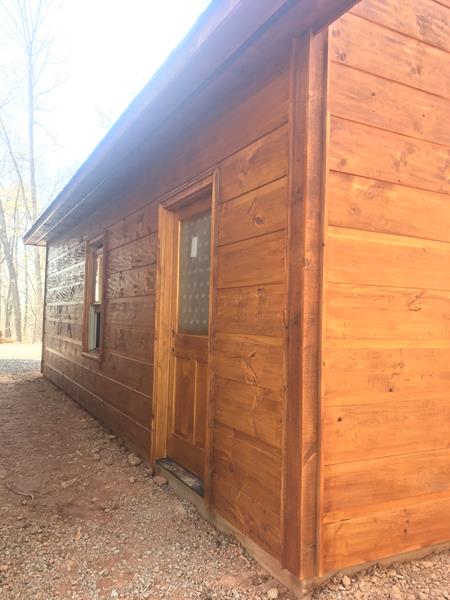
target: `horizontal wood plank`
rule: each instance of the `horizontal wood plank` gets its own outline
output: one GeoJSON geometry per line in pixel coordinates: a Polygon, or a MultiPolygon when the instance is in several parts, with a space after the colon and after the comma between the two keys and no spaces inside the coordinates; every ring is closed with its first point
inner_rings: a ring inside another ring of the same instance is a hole
{"type": "Polygon", "coordinates": [[[450,512],[450,494],[442,498],[426,500],[420,503],[412,503],[408,506],[403,505],[391,510],[336,522],[325,525],[323,529],[323,573],[329,572],[352,565],[363,564],[384,557],[392,556],[442,542],[448,535],[448,516],[450,512]]]}
{"type": "Polygon", "coordinates": [[[106,320],[110,323],[127,325],[132,324],[136,326],[141,325],[149,327],[154,327],[155,313],[155,293],[143,296],[120,298],[120,297],[109,300],[106,305],[106,320]]]}
{"type": "Polygon", "coordinates": [[[122,218],[108,228],[108,249],[112,250],[118,247],[132,242],[140,238],[148,236],[157,231],[158,219],[158,212],[159,208],[156,202],[148,205],[122,218]]]}
{"type": "Polygon", "coordinates": [[[279,515],[269,510],[255,495],[246,492],[236,485],[232,475],[227,475],[222,472],[213,474],[212,486],[213,499],[216,509],[222,516],[273,556],[278,557],[281,549],[281,529],[279,515]]]}
{"type": "Polygon", "coordinates": [[[78,263],[83,263],[85,259],[86,244],[82,242],[83,243],[78,243],[78,245],[62,253],[57,255],[53,260],[48,260],[47,275],[49,276],[66,268],[74,265],[78,263]]]}
{"type": "Polygon", "coordinates": [[[62,286],[57,288],[48,289],[46,293],[46,302],[51,303],[63,304],[67,302],[76,302],[83,303],[84,299],[84,281],[80,281],[82,282],[62,286]]]}
{"type": "Polygon", "coordinates": [[[284,343],[283,339],[258,336],[227,334],[228,335],[218,333],[216,337],[213,359],[213,367],[215,374],[223,378],[264,388],[280,393],[284,388],[284,343]]]}
{"type": "Polygon", "coordinates": [[[283,284],[273,284],[236,288],[220,289],[217,294],[216,321],[216,329],[219,332],[283,337],[285,331],[284,309],[285,305],[285,290],[283,284]]]}
{"type": "Polygon", "coordinates": [[[354,510],[367,514],[378,511],[378,505],[386,502],[399,501],[408,502],[410,498],[445,492],[450,493],[450,448],[442,450],[406,454],[326,465],[323,470],[324,484],[324,514],[345,509],[349,514],[354,510]]]}
{"type": "Polygon", "coordinates": [[[70,338],[81,341],[82,339],[82,323],[80,322],[69,321],[53,320],[47,318],[45,321],[44,330],[45,334],[48,334],[52,336],[61,336],[65,338],[70,338]]]}
{"type": "Polygon", "coordinates": [[[440,291],[429,291],[425,289],[407,289],[376,286],[365,286],[348,284],[330,283],[327,288],[327,307],[326,334],[327,338],[356,339],[375,339],[418,340],[422,339],[435,340],[450,340],[450,292],[440,291]]]}
{"type": "Polygon", "coordinates": [[[213,436],[215,465],[214,470],[218,477],[222,476],[232,478],[234,486],[251,497],[257,498],[267,509],[278,515],[280,508],[281,482],[281,458],[263,451],[245,439],[232,429],[218,425],[214,430],[213,436]]]}
{"type": "Polygon", "coordinates": [[[324,458],[324,464],[333,464],[417,452],[423,452],[446,448],[450,448],[450,402],[442,400],[421,400],[373,404],[326,407],[324,414],[323,429],[326,440],[324,458]]]}
{"type": "Polygon", "coordinates": [[[77,382],[90,392],[102,398],[105,403],[110,405],[146,428],[150,428],[151,408],[151,399],[148,397],[105,376],[100,372],[70,361],[62,356],[50,351],[46,351],[46,364],[62,373],[71,379],[77,382]]]}
{"type": "Polygon", "coordinates": [[[100,369],[103,374],[112,379],[129,387],[134,389],[147,396],[152,396],[153,372],[153,365],[149,363],[138,360],[132,359],[127,356],[108,351],[104,353],[100,369]]]}
{"type": "Polygon", "coordinates": [[[450,384],[450,348],[404,347],[404,342],[400,341],[395,347],[374,347],[372,342],[369,347],[360,346],[353,348],[333,348],[327,343],[324,356],[324,402],[326,406],[358,405],[382,402],[394,406],[400,401],[409,402],[438,399],[443,400],[448,399],[448,391],[450,384]]]}
{"type": "Polygon", "coordinates": [[[219,195],[219,201],[223,202],[279,179],[287,175],[288,157],[288,132],[287,127],[282,127],[265,136],[223,161],[220,166],[219,195]]]}
{"type": "Polygon", "coordinates": [[[358,70],[346,66],[340,63],[332,65],[330,72],[330,110],[333,115],[424,140],[450,146],[450,123],[446,116],[450,110],[450,99],[440,97],[358,70]]]}
{"type": "Polygon", "coordinates": [[[146,362],[152,363],[154,350],[154,327],[130,324],[115,324],[107,321],[105,325],[104,342],[105,349],[120,354],[146,362]]]}
{"type": "Polygon", "coordinates": [[[412,37],[423,42],[450,52],[450,11],[434,0],[403,0],[399,2],[392,0],[372,0],[359,3],[350,11],[354,14],[412,37]]]}
{"type": "Polygon", "coordinates": [[[332,59],[338,62],[420,89],[446,98],[450,98],[450,73],[448,69],[448,53],[417,40],[406,37],[400,33],[348,13],[331,25],[331,44],[330,51],[332,59]]]}
{"type": "Polygon", "coordinates": [[[215,421],[273,448],[272,452],[277,455],[281,454],[282,418],[282,394],[256,386],[232,381],[217,377],[214,383],[214,417],[215,421]]]}
{"type": "Polygon", "coordinates": [[[450,287],[450,280],[442,275],[450,271],[450,244],[424,240],[330,227],[328,238],[327,253],[329,258],[328,277],[329,282],[378,285],[396,287],[448,291],[450,287]]]}
{"type": "Polygon", "coordinates": [[[83,283],[85,276],[85,263],[83,262],[75,264],[63,270],[57,271],[47,276],[47,289],[50,290],[69,285],[83,283]]]}
{"type": "Polygon", "coordinates": [[[45,309],[46,318],[53,320],[81,322],[83,318],[84,307],[81,303],[75,302],[73,303],[52,303],[54,304],[47,303],[45,309]]]}
{"type": "Polygon", "coordinates": [[[107,268],[108,274],[115,273],[156,263],[157,245],[157,234],[154,233],[150,235],[128,243],[108,252],[107,261],[107,268]]]}
{"type": "Polygon", "coordinates": [[[240,241],[286,228],[287,212],[287,180],[283,178],[279,180],[264,186],[228,202],[222,203],[219,208],[218,227],[219,245],[240,241]]]}
{"type": "Polygon", "coordinates": [[[330,225],[419,238],[450,242],[450,216],[448,195],[436,193],[362,177],[331,171],[328,181],[328,219],[330,225]],[[426,219],[422,218],[424,214],[428,215],[426,219]]]}
{"type": "Polygon", "coordinates": [[[358,123],[334,117],[331,121],[331,135],[330,169],[337,171],[372,178],[377,180],[409,186],[440,193],[450,194],[450,146],[444,146],[411,138],[358,123]]]}
{"type": "Polygon", "coordinates": [[[106,284],[106,298],[123,298],[137,296],[151,295],[155,293],[156,265],[150,265],[112,274],[107,277],[106,284]]]}
{"type": "Polygon", "coordinates": [[[223,288],[259,285],[284,282],[285,276],[285,232],[281,231],[220,247],[218,253],[218,287],[223,288]]]}
{"type": "Polygon", "coordinates": [[[92,414],[115,432],[118,436],[127,441],[131,448],[136,449],[143,457],[149,457],[150,441],[150,429],[143,426],[112,406],[105,402],[97,395],[91,392],[65,374],[51,366],[45,363],[44,366],[44,375],[73,399],[84,407],[92,414]]]}

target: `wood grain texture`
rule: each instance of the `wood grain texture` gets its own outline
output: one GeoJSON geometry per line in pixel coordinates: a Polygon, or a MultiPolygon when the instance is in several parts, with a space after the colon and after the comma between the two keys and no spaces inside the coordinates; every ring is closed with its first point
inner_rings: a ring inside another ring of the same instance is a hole
{"type": "Polygon", "coordinates": [[[220,177],[219,200],[223,202],[279,179],[287,175],[288,132],[286,127],[281,127],[272,133],[258,140],[224,161],[220,166],[220,177]]]}
{"type": "Polygon", "coordinates": [[[264,186],[228,202],[224,202],[220,205],[219,226],[219,245],[235,242],[285,229],[287,217],[287,184],[286,179],[284,178],[264,186]]]}
{"type": "Polygon", "coordinates": [[[155,292],[155,284],[156,270],[155,265],[140,267],[108,275],[106,282],[106,293],[107,299],[114,298],[124,298],[138,296],[153,295],[155,292]]]}
{"type": "Polygon", "coordinates": [[[397,287],[449,291],[450,281],[442,275],[450,269],[450,244],[427,240],[330,227],[328,242],[329,255],[333,257],[329,269],[329,281],[338,283],[367,284],[397,287]]]}
{"type": "Polygon", "coordinates": [[[325,512],[332,512],[345,509],[347,515],[376,513],[384,503],[391,502],[408,503],[412,498],[441,493],[450,493],[450,449],[426,452],[420,452],[328,465],[324,468],[325,512]]]}
{"type": "Polygon", "coordinates": [[[450,494],[440,498],[426,500],[386,510],[381,512],[327,524],[324,528],[324,570],[330,572],[343,567],[356,564],[361,564],[377,559],[381,556],[394,556],[401,553],[438,543],[448,535],[447,523],[450,510],[450,494]]]}
{"type": "Polygon", "coordinates": [[[331,172],[329,178],[329,210],[328,214],[329,224],[349,229],[359,229],[402,236],[450,242],[450,214],[448,210],[448,195],[430,192],[392,183],[388,183],[344,173],[331,172]],[[428,215],[426,219],[422,218],[424,214],[428,215]]]}
{"type": "Polygon", "coordinates": [[[82,323],[80,322],[53,320],[46,318],[44,328],[44,332],[52,336],[58,336],[66,338],[70,338],[81,341],[82,339],[82,323]]]}
{"type": "Polygon", "coordinates": [[[217,426],[214,433],[215,447],[215,471],[220,479],[221,473],[233,477],[233,486],[245,493],[256,498],[270,511],[279,514],[280,508],[280,493],[281,479],[280,458],[261,449],[232,429],[217,426]],[[260,467],[257,469],[253,468],[256,463],[260,467]]]}
{"type": "Polygon", "coordinates": [[[403,84],[435,94],[444,98],[450,98],[450,74],[446,66],[448,62],[448,53],[411,38],[407,38],[399,32],[368,21],[357,16],[348,13],[331,25],[331,55],[334,60],[361,70],[366,71],[403,84]]]}
{"type": "Polygon", "coordinates": [[[217,297],[217,332],[223,332],[278,337],[283,337],[285,330],[285,320],[284,316],[285,304],[285,292],[283,284],[274,284],[266,285],[262,284],[257,286],[241,287],[219,289],[217,297]]]}
{"type": "Polygon", "coordinates": [[[154,327],[155,294],[151,294],[147,296],[140,296],[128,298],[118,298],[110,299],[107,305],[107,312],[106,319],[111,323],[127,325],[131,323],[135,325],[141,325],[149,327],[154,327]]]}
{"type": "Polygon", "coordinates": [[[85,244],[81,243],[74,248],[64,251],[53,259],[48,261],[48,274],[49,276],[64,269],[64,268],[72,266],[78,263],[83,263],[85,258],[85,244]]]}
{"type": "Polygon", "coordinates": [[[155,203],[146,206],[122,218],[108,228],[109,244],[110,251],[125,244],[132,242],[140,238],[148,236],[157,230],[158,205],[155,203]]]}
{"type": "Polygon", "coordinates": [[[279,515],[269,510],[259,499],[259,495],[255,495],[254,490],[245,491],[235,485],[233,475],[223,472],[213,474],[213,482],[214,500],[217,511],[240,530],[244,531],[249,537],[253,539],[271,555],[276,556],[280,555],[281,537],[279,515]]]}
{"type": "Polygon", "coordinates": [[[285,262],[285,233],[283,231],[219,247],[218,256],[218,288],[224,288],[259,285],[263,284],[280,283],[284,282],[285,262]]]}
{"type": "Polygon", "coordinates": [[[422,0],[418,2],[411,0],[403,0],[399,3],[392,0],[372,0],[368,2],[361,2],[351,9],[351,13],[359,16],[402,33],[418,40],[446,51],[450,53],[450,11],[434,0],[422,0]]]}
{"type": "Polygon", "coordinates": [[[216,375],[234,381],[262,387],[279,393],[284,387],[284,360],[283,343],[281,339],[260,336],[217,333],[215,342],[214,369],[216,375]]]}
{"type": "Polygon", "coordinates": [[[62,287],[67,285],[83,283],[85,275],[84,262],[81,262],[66,268],[64,270],[55,272],[52,274],[48,274],[47,279],[47,287],[49,290],[55,288],[62,287]]]}
{"type": "Polygon", "coordinates": [[[252,385],[247,384],[216,377],[214,393],[215,399],[215,407],[214,420],[218,423],[237,431],[269,447],[271,452],[277,455],[281,455],[282,411],[282,398],[280,393],[252,385]]]}
{"type": "Polygon", "coordinates": [[[330,157],[330,166],[333,170],[409,186],[440,193],[450,194],[450,147],[414,139],[402,135],[334,117],[331,122],[331,143],[333,151],[330,157]],[[388,146],[389,152],[379,151],[388,146]]]}
{"type": "Polygon", "coordinates": [[[153,365],[149,362],[133,359],[128,356],[110,351],[105,353],[101,366],[101,372],[111,379],[123,384],[138,391],[147,396],[151,397],[152,393],[153,377],[153,365]]]}
{"type": "Polygon", "coordinates": [[[450,487],[449,404],[450,360],[448,276],[450,265],[450,131],[448,127],[450,108],[449,36],[450,12],[446,3],[429,0],[364,0],[331,26],[330,106],[331,122],[326,260],[327,292],[324,318],[326,346],[323,357],[323,452],[322,573],[448,541],[450,531],[445,512],[449,510],[450,487]]]}
{"type": "Polygon", "coordinates": [[[55,303],[60,304],[64,304],[68,302],[82,303],[84,296],[84,282],[80,281],[79,283],[70,284],[47,290],[47,299],[48,303],[53,304],[55,303]]]}
{"type": "Polygon", "coordinates": [[[373,341],[358,340],[354,345],[347,342],[347,346],[334,347],[328,340],[324,360],[327,374],[324,386],[324,401],[327,406],[350,406],[377,403],[395,404],[400,401],[411,402],[432,399],[444,400],[448,398],[447,385],[441,382],[450,382],[450,345],[440,346],[432,342],[428,342],[421,348],[416,343],[408,347],[403,340],[384,340],[376,346],[373,341]],[[351,379],[347,373],[352,373],[351,379]]]}
{"type": "MultiPolygon", "coordinates": [[[[165,330],[173,325],[168,305],[173,291],[171,282],[161,285],[168,267],[160,258],[171,260],[170,240],[157,239],[165,220],[159,202],[167,206],[168,197],[216,172],[217,188],[217,233],[213,240],[218,277],[213,283],[211,313],[213,320],[208,354],[209,365],[195,366],[202,371],[198,387],[206,387],[206,373],[212,389],[211,412],[205,415],[202,406],[176,423],[180,433],[190,430],[193,420],[207,419],[210,429],[194,432],[200,447],[209,448],[211,484],[207,491],[212,507],[279,560],[283,549],[282,506],[284,397],[286,386],[286,234],[288,205],[290,69],[288,63],[292,32],[299,26],[285,16],[274,34],[267,31],[267,44],[253,42],[223,68],[185,107],[140,147],[137,164],[128,163],[127,171],[112,174],[102,189],[94,192],[99,201],[94,214],[85,209],[83,221],[68,220],[72,230],[59,238],[53,253],[55,282],[64,279],[64,287],[57,287],[48,308],[55,321],[54,330],[46,339],[49,355],[60,357],[47,359],[47,375],[127,440],[135,436],[140,452],[148,458],[151,444],[153,457],[166,456],[163,397],[168,386],[167,363],[161,355],[171,349],[170,343],[159,345],[165,330]],[[89,361],[68,331],[82,317],[75,282],[60,274],[85,260],[77,250],[77,244],[104,232],[107,238],[106,300],[104,318],[104,350],[101,362],[89,361]],[[156,341],[158,354],[153,356],[156,341]]],[[[193,378],[187,369],[180,377],[180,403],[193,378]]]]}
{"type": "Polygon", "coordinates": [[[450,110],[450,99],[437,96],[363,71],[348,67],[342,64],[336,64],[331,71],[331,84],[337,91],[330,97],[330,109],[333,115],[430,142],[450,146],[450,123],[441,117],[450,110]]]}
{"type": "Polygon", "coordinates": [[[328,441],[324,458],[325,465],[358,460],[360,457],[373,458],[415,452],[424,452],[450,447],[450,408],[446,399],[435,400],[429,399],[411,401],[407,399],[400,402],[393,400],[389,403],[374,403],[362,405],[338,406],[331,406],[325,410],[323,426],[327,432],[328,441]],[[431,430],[433,435],[428,435],[431,430]]]}
{"type": "Polygon", "coordinates": [[[353,339],[360,339],[368,341],[372,339],[421,340],[450,341],[450,292],[439,291],[435,292],[427,289],[393,288],[382,286],[363,286],[348,284],[330,283],[327,290],[328,317],[326,334],[328,338],[353,339]]]}
{"type": "Polygon", "coordinates": [[[97,395],[101,398],[107,398],[109,405],[135,421],[144,424],[149,428],[151,411],[151,399],[147,396],[132,389],[104,375],[100,372],[68,360],[63,356],[53,351],[48,351],[46,357],[46,365],[50,366],[60,372],[63,373],[72,380],[78,382],[87,390],[97,395]]]}
{"type": "Polygon", "coordinates": [[[129,324],[119,324],[111,323],[107,321],[105,325],[105,336],[104,343],[106,348],[117,353],[121,354],[147,362],[153,363],[153,347],[154,343],[153,332],[153,327],[140,325],[129,324]]]}
{"type": "Polygon", "coordinates": [[[131,448],[135,449],[141,454],[145,456],[148,454],[148,450],[150,437],[150,430],[135,421],[108,403],[99,396],[89,391],[79,382],[72,379],[66,374],[59,371],[46,362],[44,364],[44,375],[85,408],[92,414],[115,432],[118,436],[127,441],[131,448]]]}
{"type": "Polygon", "coordinates": [[[127,244],[111,250],[108,254],[108,274],[111,274],[147,265],[154,264],[156,260],[157,234],[155,233],[148,236],[140,238],[127,244]]]}
{"type": "Polygon", "coordinates": [[[326,118],[328,86],[328,28],[314,36],[309,32],[300,39],[293,39],[291,62],[289,165],[289,205],[287,239],[286,316],[287,327],[284,341],[286,353],[286,384],[283,441],[283,489],[282,493],[283,565],[301,578],[310,578],[318,573],[320,540],[317,522],[320,499],[318,473],[320,462],[320,442],[319,437],[321,402],[321,349],[322,345],[321,314],[323,275],[322,262],[324,204],[326,197],[328,122],[326,118]]]}

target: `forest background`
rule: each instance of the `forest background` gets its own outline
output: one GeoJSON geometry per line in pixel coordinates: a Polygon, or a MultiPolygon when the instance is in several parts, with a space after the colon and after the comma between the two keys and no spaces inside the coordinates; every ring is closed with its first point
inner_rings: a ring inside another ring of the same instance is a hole
{"type": "Polygon", "coordinates": [[[64,186],[125,108],[192,25],[210,0],[56,0],[0,0],[0,338],[31,342],[39,341],[42,333],[43,282],[45,249],[24,246],[22,238],[41,212],[64,186]]]}

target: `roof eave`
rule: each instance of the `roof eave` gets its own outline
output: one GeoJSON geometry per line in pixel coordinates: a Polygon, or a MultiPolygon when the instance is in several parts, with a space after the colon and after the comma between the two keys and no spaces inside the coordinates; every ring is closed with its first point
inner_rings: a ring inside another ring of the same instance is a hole
{"type": "MultiPolygon", "coordinates": [[[[85,199],[111,172],[137,141],[142,132],[139,123],[145,121],[146,135],[176,111],[191,94],[202,85],[236,52],[270,21],[297,2],[310,0],[259,0],[257,12],[253,0],[213,0],[184,39],[175,49],[102,140],[62,190],[43,212],[24,237],[24,242],[29,245],[45,245],[51,236],[52,230],[83,203],[85,199]]],[[[326,20],[331,21],[350,8],[358,0],[313,0],[313,5],[318,17],[318,27],[326,25],[326,20]]]]}

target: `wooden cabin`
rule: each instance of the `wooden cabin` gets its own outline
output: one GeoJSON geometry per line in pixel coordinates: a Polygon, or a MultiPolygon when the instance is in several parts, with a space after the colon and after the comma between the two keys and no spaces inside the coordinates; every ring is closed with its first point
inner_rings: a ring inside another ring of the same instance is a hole
{"type": "Polygon", "coordinates": [[[263,563],[300,592],[338,570],[355,569],[382,559],[407,558],[427,549],[443,548],[450,539],[450,0],[216,0],[25,237],[28,243],[46,246],[46,280],[43,373],[165,474],[175,467],[195,484],[173,483],[221,526],[230,527],[263,563]]]}

